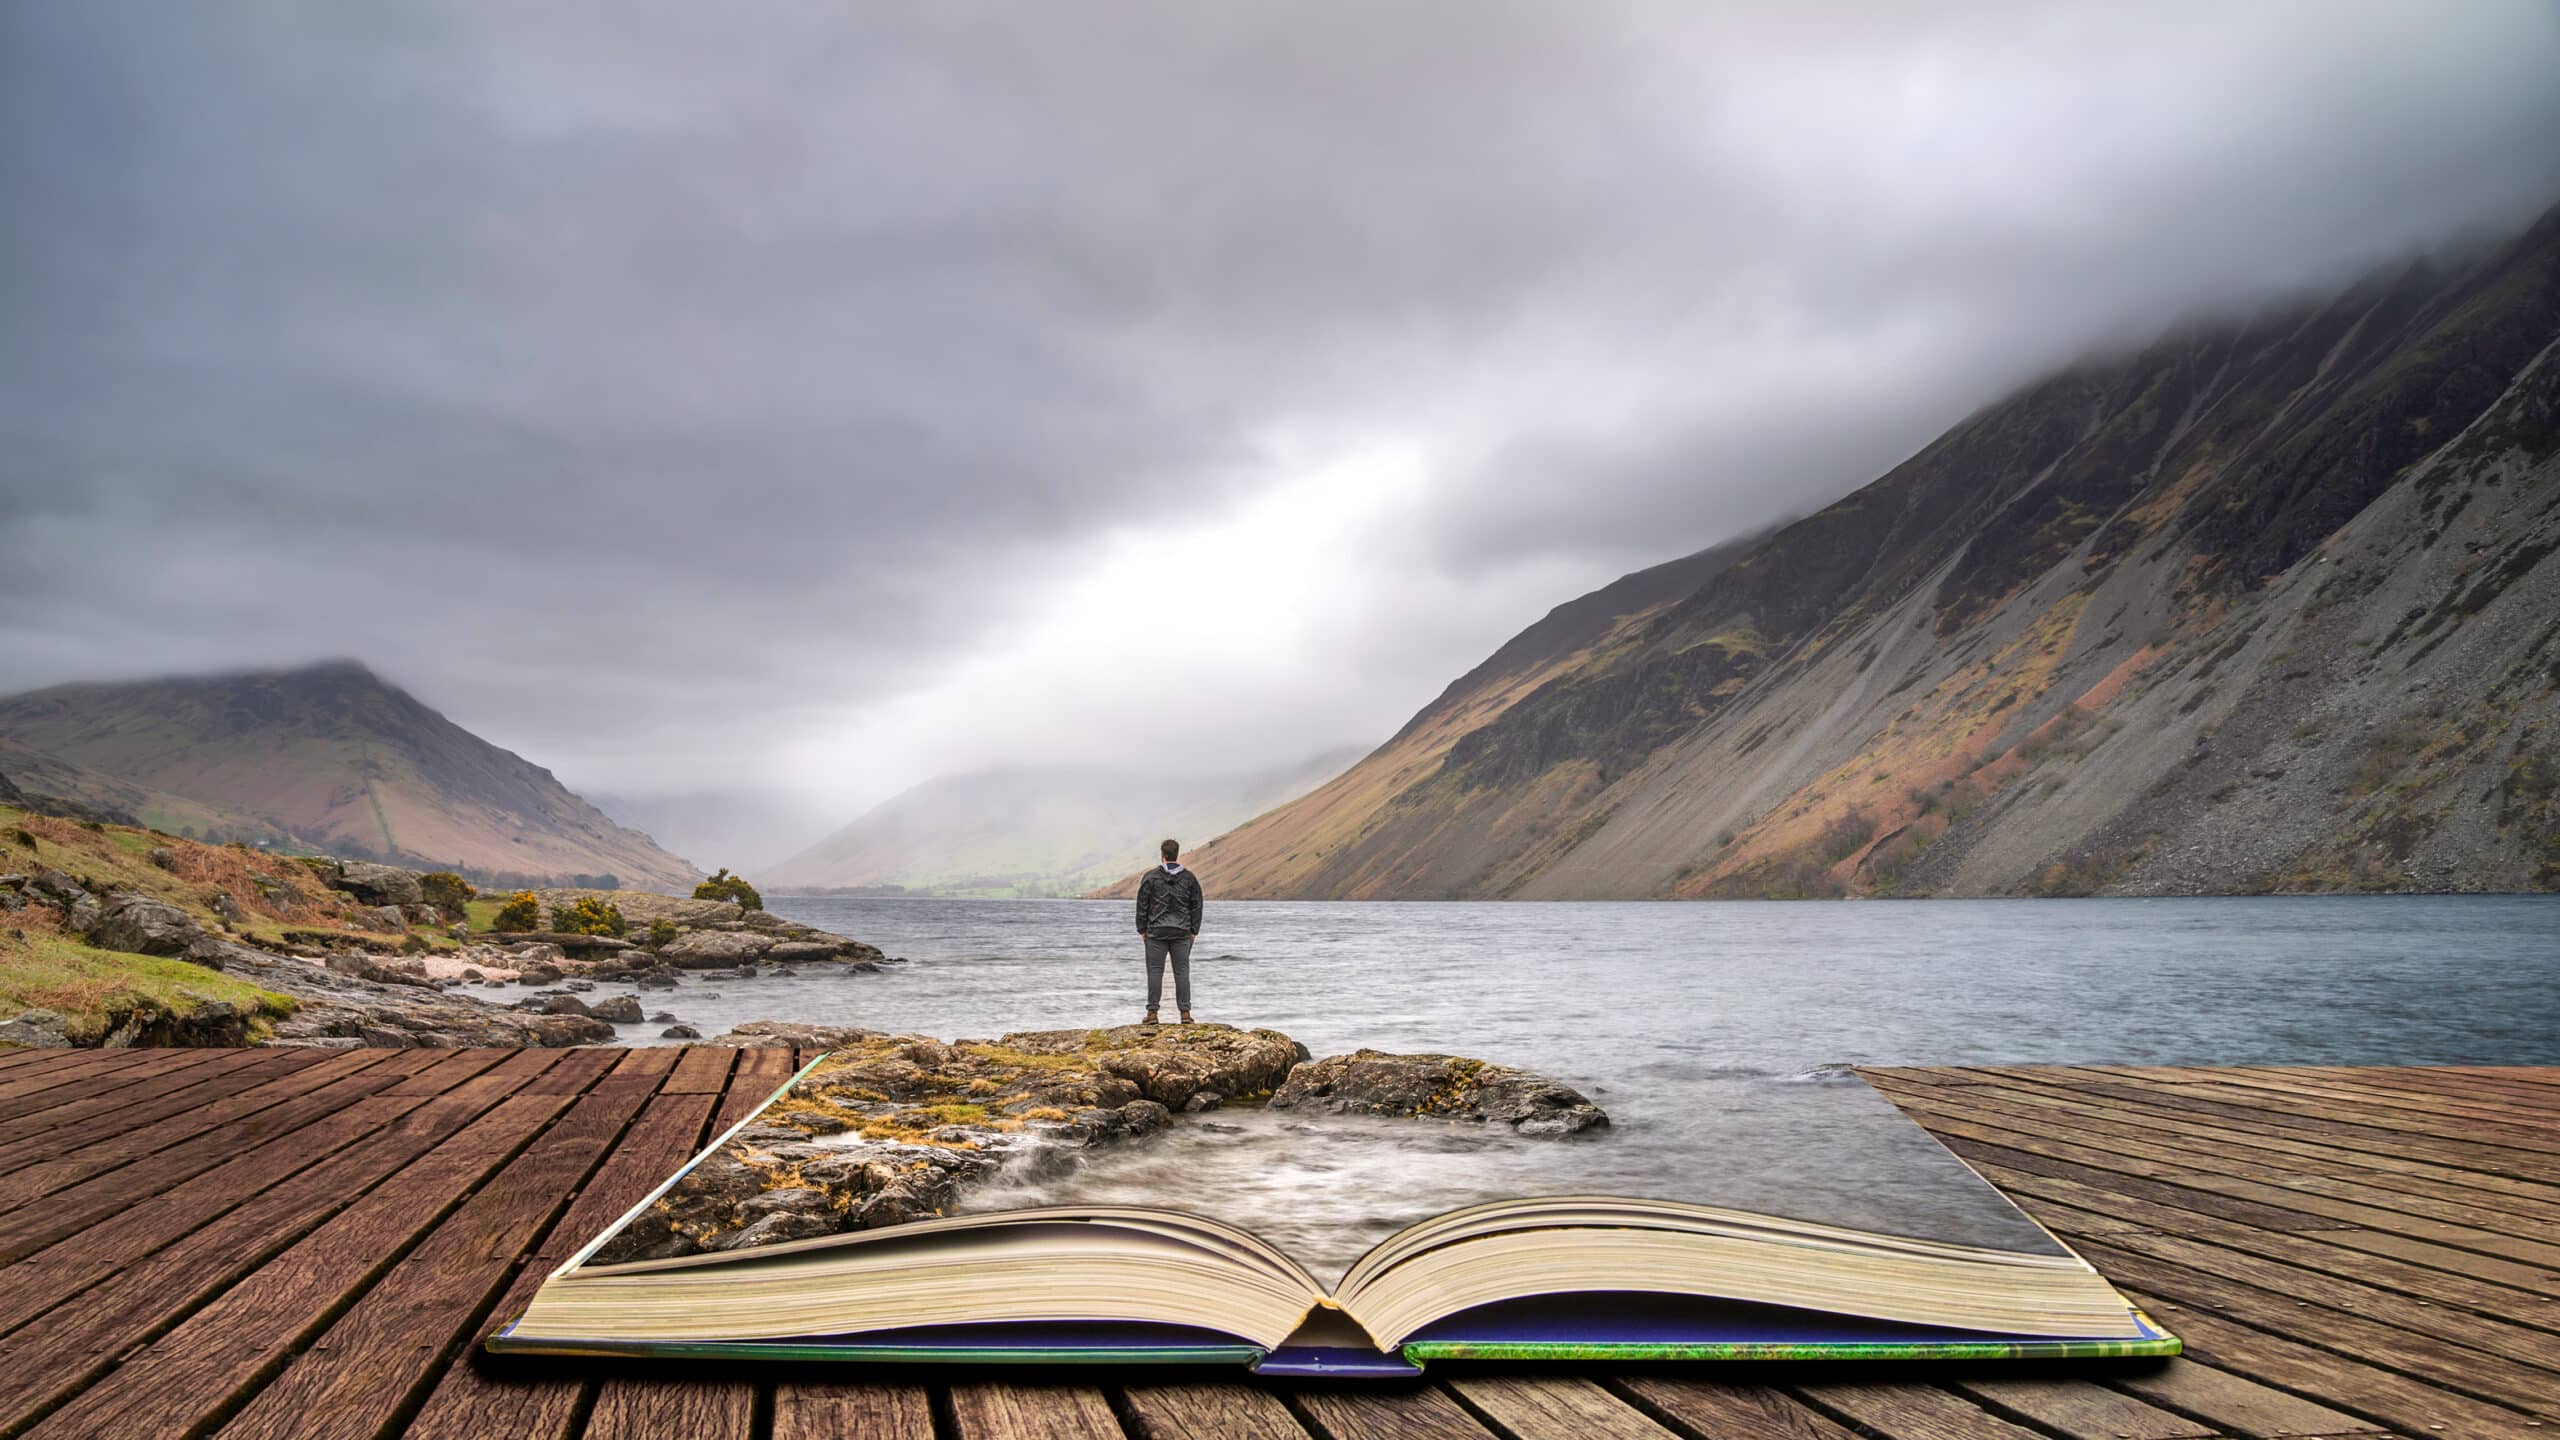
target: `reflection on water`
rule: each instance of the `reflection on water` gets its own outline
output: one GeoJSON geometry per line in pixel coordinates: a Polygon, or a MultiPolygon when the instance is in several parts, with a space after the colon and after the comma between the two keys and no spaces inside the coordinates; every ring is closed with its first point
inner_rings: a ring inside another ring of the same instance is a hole
{"type": "MultiPolygon", "coordinates": [[[[2560,896],[1811,903],[1385,904],[1219,902],[1210,876],[1209,928],[1193,964],[1201,1018],[1282,1029],[1323,1055],[1361,1047],[1467,1053],[1554,1074],[1608,1109],[1616,1127],[1580,1141],[1524,1141],[1478,1131],[1262,1114],[1188,1119],[1173,1138],[1100,1154],[1038,1194],[1086,1201],[1195,1202],[1334,1267],[1404,1221],[1477,1199],[1559,1191],[1659,1194],[1958,1239],[1980,1219],[1963,1184],[1931,1183],[1903,1146],[1930,1142],[1840,1068],[1854,1063],[2560,1063],[2560,896]]],[[[698,978],[642,998],[710,1035],[746,1019],[770,1018],[962,1037],[1136,1020],[1143,975],[1122,902],[855,900],[775,896],[778,914],[873,942],[914,962],[869,976],[830,966],[750,979],[698,978]]],[[[653,1040],[656,1024],[622,1028],[628,1042],[653,1040]]]]}

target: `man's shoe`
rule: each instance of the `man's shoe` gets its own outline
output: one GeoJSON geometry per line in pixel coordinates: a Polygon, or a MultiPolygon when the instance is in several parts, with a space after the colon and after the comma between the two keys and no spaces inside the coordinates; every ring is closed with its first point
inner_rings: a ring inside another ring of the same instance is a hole
{"type": "Polygon", "coordinates": [[[1191,1012],[1185,1011],[1180,1012],[1180,1024],[1189,1025],[1195,1023],[1191,1012]]]}
{"type": "Polygon", "coordinates": [[[1157,1011],[1151,1010],[1146,1013],[1141,1025],[1148,1027],[1155,1027],[1161,1024],[1157,1011]]]}

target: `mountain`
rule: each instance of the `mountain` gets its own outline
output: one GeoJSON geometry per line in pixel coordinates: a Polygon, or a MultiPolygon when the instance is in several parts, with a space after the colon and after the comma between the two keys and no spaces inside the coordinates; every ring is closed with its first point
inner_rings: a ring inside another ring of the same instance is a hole
{"type": "Polygon", "coordinates": [[[1187,842],[1220,832],[1300,794],[1322,777],[1336,773],[1359,753],[1344,749],[1287,766],[1245,773],[1194,775],[1096,768],[1004,768],[934,778],[892,797],[834,834],[758,878],[770,888],[899,887],[939,893],[1073,895],[1125,873],[1169,835],[1187,842]]]}
{"type": "Polygon", "coordinates": [[[357,663],[339,662],[283,671],[56,687],[0,699],[0,766],[25,789],[125,813],[172,833],[288,845],[420,866],[451,866],[498,882],[609,875],[634,886],[690,886],[700,872],[638,832],[619,827],[543,770],[478,738],[357,663]]]}
{"type": "Polygon", "coordinates": [[[2090,360],[1978,412],[1871,485],[1753,542],[1626,578],[1525,631],[1343,776],[1203,847],[1193,861],[1218,895],[1358,898],[1955,895],[2560,888],[2560,334],[2560,211],[2510,246],[2475,260],[2398,265],[2335,296],[2168,335],[2138,352],[2090,360]]]}

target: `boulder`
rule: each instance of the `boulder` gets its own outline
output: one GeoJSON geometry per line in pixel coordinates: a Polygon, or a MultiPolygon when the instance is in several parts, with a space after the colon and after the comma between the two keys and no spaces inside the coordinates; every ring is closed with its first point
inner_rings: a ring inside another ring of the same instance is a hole
{"type": "Polygon", "coordinates": [[[679,1023],[670,1025],[660,1032],[660,1038],[671,1039],[700,1039],[700,1032],[692,1026],[679,1023]]]}
{"type": "Polygon", "coordinates": [[[647,1023],[668,1024],[674,1023],[677,1017],[671,1012],[660,1011],[647,1016],[647,1023]]]}
{"type": "Polygon", "coordinates": [[[677,967],[685,969],[731,969],[762,956],[775,943],[767,936],[747,931],[696,930],[685,933],[661,949],[660,956],[677,967]]]}
{"type": "Polygon", "coordinates": [[[339,872],[332,885],[370,906],[403,906],[424,904],[423,892],[418,873],[391,866],[358,861],[339,862],[339,872]]]}
{"type": "Polygon", "coordinates": [[[764,953],[763,957],[767,962],[785,964],[834,959],[840,947],[831,943],[797,940],[774,943],[764,953]]]}
{"type": "Polygon", "coordinates": [[[1505,1125],[1525,1136],[1560,1136],[1609,1125],[1608,1116],[1578,1092],[1546,1076],[1465,1057],[1431,1053],[1393,1054],[1365,1049],[1349,1055],[1333,1056],[1297,1065],[1269,1101],[1270,1109],[1457,1119],[1505,1125]]]}
{"type": "Polygon", "coordinates": [[[587,1004],[573,996],[563,994],[550,997],[543,1003],[542,1012],[549,1015],[589,1016],[593,1013],[587,1004]]]}
{"type": "Polygon", "coordinates": [[[830,1027],[791,1022],[765,1020],[746,1022],[716,1037],[712,1044],[739,1048],[794,1047],[813,1049],[833,1049],[855,1041],[879,1037],[882,1032],[854,1027],[830,1027]]]}
{"type": "Polygon", "coordinates": [[[5,1021],[0,1021],[0,1045],[28,1048],[70,1048],[73,1042],[68,1038],[66,1017],[55,1011],[39,1009],[22,1012],[5,1021]]]}
{"type": "Polygon", "coordinates": [[[217,891],[207,900],[207,908],[224,921],[234,926],[246,923],[248,914],[235,898],[227,891],[217,891]]]}
{"type": "Polygon", "coordinates": [[[147,853],[147,858],[152,865],[165,871],[174,871],[176,867],[176,858],[174,852],[166,847],[153,847],[147,853]]]}
{"type": "Polygon", "coordinates": [[[588,1012],[598,1018],[617,1024],[643,1024],[644,1015],[636,995],[617,995],[588,1003],[588,1012]]]}
{"type": "Polygon", "coordinates": [[[95,920],[86,928],[90,943],[102,949],[168,957],[180,956],[204,934],[193,917],[175,906],[135,892],[116,892],[109,897],[95,920]]]}
{"type": "Polygon", "coordinates": [[[1034,1056],[1089,1056],[1096,1069],[1130,1083],[1147,1099],[1176,1110],[1199,1110],[1236,1098],[1269,1093],[1285,1080],[1293,1066],[1308,1059],[1306,1047],[1276,1030],[1241,1030],[1217,1023],[1158,1027],[1124,1026],[1103,1029],[1012,1033],[993,1043],[1007,1050],[1034,1056]]]}
{"type": "Polygon", "coordinates": [[[408,922],[407,914],[401,906],[387,904],[371,907],[363,912],[362,918],[369,928],[387,932],[397,932],[405,929],[408,922]]]}

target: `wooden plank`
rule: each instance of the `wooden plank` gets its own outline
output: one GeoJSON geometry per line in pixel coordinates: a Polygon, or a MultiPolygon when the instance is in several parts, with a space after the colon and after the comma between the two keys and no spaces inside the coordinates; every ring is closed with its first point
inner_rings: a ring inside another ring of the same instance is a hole
{"type": "Polygon", "coordinates": [[[2198,1306],[2269,1333],[2364,1360],[2429,1383],[2527,1412],[2560,1396],[2546,1373],[2473,1348],[2331,1308],[2318,1308],[2292,1297],[2128,1252],[2090,1246],[2083,1253],[2120,1286],[2168,1296],[2184,1305],[2183,1320],[2160,1316],[2183,1339],[2198,1306]]]}
{"type": "Polygon", "coordinates": [[[2469,1119],[2411,1104],[2406,1107],[2370,1089],[2344,1089],[2232,1072],[2215,1072],[2217,1079],[2184,1083],[2180,1088],[2189,1096],[2251,1106],[2265,1111],[2389,1130],[2420,1138],[2449,1135],[2516,1154],[2518,1163],[2535,1163],[2547,1170],[2560,1155],[2560,1140],[2552,1140],[2520,1116],[2510,1122],[2469,1119]]]}
{"type": "Polygon", "coordinates": [[[1449,1380],[1446,1386],[1463,1404],[1516,1440],[1679,1440],[1675,1433],[1591,1380],[1572,1374],[1471,1376],[1449,1380]]]}
{"type": "MultiPolygon", "coordinates": [[[[564,1217],[554,1226],[475,1335],[474,1343],[522,1312],[543,1278],[697,1152],[713,1104],[711,1096],[655,1096],[564,1217]]],[[[573,1428],[576,1411],[589,1386],[556,1373],[496,1374],[459,1361],[445,1371],[407,1431],[412,1440],[477,1440],[481,1437],[566,1437],[573,1428]]]]}
{"type": "Polygon", "coordinates": [[[1308,1433],[1277,1395],[1258,1385],[1235,1381],[1131,1386],[1124,1394],[1131,1431],[1142,1440],[1191,1440],[1195,1437],[1219,1437],[1223,1440],[1306,1440],[1308,1433]]]}
{"type": "Polygon", "coordinates": [[[2190,1415],[2223,1434],[2240,1437],[2338,1437],[2380,1434],[2370,1423],[2272,1387],[2183,1357],[2152,1372],[2116,1377],[2110,1382],[2163,1408],[2190,1415]]]}
{"type": "Polygon", "coordinates": [[[2560,1153],[2540,1133],[2548,1124],[2518,1123],[2510,1111],[2504,1124],[2446,1113],[2391,1112],[2373,1106],[2369,1092],[2348,1092],[2354,1099],[2301,1099],[2234,1087],[2174,1086],[2119,1077],[2047,1077],[1963,1093],[1968,1097],[2029,1088],[2109,1105],[2126,1121],[2158,1125],[2172,1115],[2212,1115],[2216,1121],[2261,1133],[2316,1134],[2349,1149],[2376,1155],[2417,1155],[2469,1170],[2551,1180],[2560,1173],[2560,1153]]]}
{"type": "Polygon", "coordinates": [[[638,1386],[605,1385],[601,1388],[583,1434],[587,1440],[752,1440],[757,1387],[748,1382],[702,1378],[662,1385],[638,1386]]]}
{"type": "Polygon", "coordinates": [[[119,1050],[93,1052],[98,1058],[89,1063],[1,1084],[0,1089],[11,1092],[0,1098],[0,1124],[14,1129],[18,1122],[59,1106],[109,1094],[145,1089],[170,1083],[193,1083],[197,1079],[219,1075],[244,1060],[261,1061],[278,1052],[191,1050],[119,1050]]]}
{"type": "MultiPolygon", "coordinates": [[[[775,1386],[772,1440],[935,1440],[929,1393],[920,1385],[786,1381],[775,1386]]],[[[1185,1435],[1226,1435],[1237,1431],[1199,1429],[1176,1432],[1185,1435]]],[[[486,1435],[518,1433],[492,1430],[479,1433],[486,1435]]]]}
{"type": "MultiPolygon", "coordinates": [[[[588,1092],[476,1191],[320,1335],[309,1350],[268,1383],[219,1433],[245,1440],[362,1440],[385,1430],[474,1335],[474,1323],[507,1283],[518,1257],[527,1253],[616,1141],[648,1096],[635,1087],[588,1092]]],[[[584,1054],[609,1063],[609,1052],[591,1051],[584,1054]]]]}
{"type": "Polygon", "coordinates": [[[731,1076],[715,1128],[723,1131],[755,1112],[796,1072],[791,1062],[792,1052],[778,1047],[739,1050],[735,1070],[731,1076]]]}
{"type": "Polygon", "coordinates": [[[684,1048],[674,1071],[661,1088],[667,1093],[696,1093],[718,1095],[725,1089],[730,1068],[739,1051],[725,1047],[693,1046],[684,1048]]]}
{"type": "Polygon", "coordinates": [[[1969,1381],[1952,1385],[1952,1390],[2000,1415],[2024,1421],[2049,1434],[2081,1440],[2178,1440],[2216,1435],[2215,1428],[2120,1391],[2107,1389],[2084,1378],[2016,1378],[1969,1381]]]}
{"type": "Polygon", "coordinates": [[[1789,1395],[1765,1384],[1742,1384],[1671,1373],[1632,1372],[1614,1379],[1612,1388],[1691,1434],[1718,1440],[1857,1440],[1854,1432],[1789,1395]]]}
{"type": "Polygon", "coordinates": [[[2413,1377],[2268,1332],[2205,1311],[2181,1308],[2172,1300],[2127,1286],[2128,1297],[2167,1320],[2195,1361],[2318,1399],[2320,1403],[2401,1433],[2445,1436],[2447,1440],[2518,1440],[2535,1416],[2430,1385],[2413,1377]]]}
{"type": "Polygon", "coordinates": [[[1118,1440],[1125,1434],[1102,1391],[1090,1385],[987,1381],[956,1384],[950,1388],[951,1412],[959,1440],[1118,1440]]]}
{"type": "MultiPolygon", "coordinates": [[[[509,1095],[483,1116],[138,1352],[28,1432],[39,1437],[89,1435],[110,1427],[125,1434],[184,1434],[219,1418],[250,1395],[261,1378],[400,1259],[413,1244],[570,1104],[568,1097],[509,1095]]],[[[531,1076],[500,1066],[489,1072],[515,1084],[531,1076]]]]}
{"type": "Polygon", "coordinates": [[[1492,1433],[1446,1392],[1434,1387],[1395,1389],[1382,1388],[1308,1389],[1294,1395],[1300,1410],[1334,1440],[1485,1440],[1492,1433]]]}
{"type": "Polygon", "coordinates": [[[326,1052],[265,1050],[249,1052],[249,1060],[234,1064],[196,1066],[153,1074],[149,1079],[102,1094],[86,1086],[64,1087],[51,1107],[29,1111],[0,1122],[14,1139],[9,1152],[29,1144],[47,1143],[40,1137],[64,1127],[76,1127],[75,1137],[95,1137],[135,1128],[223,1095],[250,1088],[274,1076],[320,1060],[326,1052]]]}
{"type": "MultiPolygon", "coordinates": [[[[502,1099],[522,1079],[501,1069],[465,1079],[450,1093],[397,1116],[371,1139],[317,1166],[277,1178],[273,1188],[191,1237],[190,1244],[166,1247],[0,1341],[0,1433],[7,1433],[87,1385],[131,1348],[152,1339],[234,1286],[256,1275],[260,1267],[452,1137],[502,1099]]],[[[398,1105],[375,1097],[359,1105],[398,1105]]]]}
{"type": "Polygon", "coordinates": [[[1950,1392],[1917,1385],[1891,1385],[1867,1383],[1825,1383],[1795,1387],[1794,1393],[1810,1405],[1843,1417],[1870,1432],[1900,1440],[2043,1440],[2036,1433],[1998,1418],[1971,1401],[1950,1392]]]}
{"type": "Polygon", "coordinates": [[[336,1102],[340,1089],[357,1098],[354,1103],[323,1113],[313,1122],[115,1214],[9,1267],[7,1284],[0,1287],[0,1334],[105,1280],[109,1275],[216,1221],[235,1207],[268,1192],[280,1176],[295,1174],[371,1134],[423,1102],[423,1097],[384,1097],[373,1095],[386,1081],[377,1071],[357,1070],[311,1098],[315,1105],[336,1102]]]}
{"type": "MultiPolygon", "coordinates": [[[[0,1216],[0,1261],[15,1260],[77,1232],[104,1217],[165,1190],[340,1108],[357,1097],[327,1087],[199,1133],[190,1139],[64,1187],[0,1216]]],[[[304,1085],[327,1070],[312,1066],[276,1083],[304,1085]]],[[[95,1171],[84,1156],[81,1163],[60,1172],[47,1169],[43,1179],[95,1171]]]]}
{"type": "MultiPolygon", "coordinates": [[[[2385,1229],[2533,1263],[2560,1263],[2560,1246],[2517,1234],[2518,1222],[2482,1209],[2413,1197],[2316,1176],[2308,1176],[2237,1162],[2207,1165],[2195,1154],[2164,1157],[2110,1136],[2102,1146],[2083,1143],[2094,1137],[2067,1127],[2039,1127],[2001,1116],[1999,1124],[1936,1107],[1935,1103],[1910,1098],[1906,1106],[1940,1139],[1976,1140],[2036,1155],[2073,1161],[2085,1167],[2205,1191],[2339,1221],[2385,1229]]],[[[2003,1158],[2022,1169],[2039,1167],[2003,1158]]],[[[2271,1224],[2268,1228],[2317,1228],[2271,1224]]]]}
{"type": "MultiPolygon", "coordinates": [[[[211,1095],[180,1103],[174,1113],[158,1113],[132,1127],[106,1125],[95,1131],[62,1129],[35,1138],[50,1154],[20,1156],[0,1179],[0,1212],[13,1208],[190,1139],[195,1139],[266,1107],[307,1094],[333,1089],[347,1076],[375,1068],[381,1053],[350,1052],[289,1068],[276,1076],[253,1071],[239,1077],[245,1088],[236,1093],[211,1095]]],[[[377,1089],[402,1077],[396,1069],[370,1087],[377,1089]]]]}

